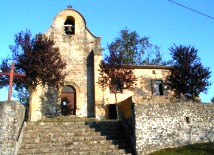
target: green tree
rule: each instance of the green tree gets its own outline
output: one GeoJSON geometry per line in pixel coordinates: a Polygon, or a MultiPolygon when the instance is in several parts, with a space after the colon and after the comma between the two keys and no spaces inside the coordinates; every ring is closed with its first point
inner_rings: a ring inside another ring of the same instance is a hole
{"type": "Polygon", "coordinates": [[[25,107],[25,120],[27,121],[28,120],[29,108],[29,96],[30,96],[28,91],[24,86],[23,88],[19,88],[16,92],[14,96],[20,101],[20,103],[24,105],[25,107]]]}
{"type": "Polygon", "coordinates": [[[27,89],[23,87],[24,88],[19,88],[15,94],[14,96],[24,105],[28,105],[29,103],[29,93],[27,89]]]}
{"type": "Polygon", "coordinates": [[[193,47],[187,46],[181,46],[183,45],[178,46],[174,45],[170,49],[173,60],[173,63],[171,73],[168,77],[167,79],[167,83],[170,88],[175,91],[175,95],[179,97],[182,93],[186,98],[194,100],[198,97],[201,92],[206,92],[211,83],[209,81],[210,76],[211,78],[211,73],[208,68],[204,67],[203,66],[200,61],[200,59],[197,55],[198,50],[193,47]]]}
{"type": "MultiPolygon", "coordinates": [[[[22,78],[14,78],[14,86],[17,91],[23,88],[35,90],[37,85],[41,85],[46,86],[46,85],[58,88],[61,84],[62,85],[66,74],[63,70],[67,64],[62,59],[58,48],[54,46],[54,41],[47,38],[40,34],[35,37],[33,37],[29,31],[23,32],[24,31],[15,34],[15,45],[11,45],[10,48],[12,53],[12,57],[8,57],[2,60],[0,67],[1,70],[7,72],[10,70],[9,62],[14,60],[15,66],[15,72],[22,73],[26,74],[26,77],[22,78]]],[[[10,79],[6,76],[0,76],[0,86],[1,88],[8,85],[10,79]]],[[[22,95],[19,96],[23,99],[22,95]]]]}
{"type": "Polygon", "coordinates": [[[160,47],[159,47],[156,45],[151,44],[148,37],[140,37],[140,36],[136,31],[130,32],[126,27],[125,29],[120,31],[119,36],[119,37],[115,39],[112,43],[108,45],[108,50],[110,51],[114,51],[123,55],[122,62],[122,64],[137,65],[166,65],[169,63],[164,61],[163,62],[162,55],[160,52],[160,47]]]}
{"type": "Polygon", "coordinates": [[[213,102],[214,104],[214,96],[211,100],[211,102],[213,102]]]}

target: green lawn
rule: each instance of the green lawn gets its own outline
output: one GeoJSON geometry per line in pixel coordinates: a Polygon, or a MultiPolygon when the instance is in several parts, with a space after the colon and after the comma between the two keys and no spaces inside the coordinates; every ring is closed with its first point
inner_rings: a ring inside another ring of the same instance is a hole
{"type": "Polygon", "coordinates": [[[149,155],[214,155],[214,143],[202,143],[204,144],[199,144],[189,145],[177,148],[171,149],[165,149],[155,152],[149,155]]]}

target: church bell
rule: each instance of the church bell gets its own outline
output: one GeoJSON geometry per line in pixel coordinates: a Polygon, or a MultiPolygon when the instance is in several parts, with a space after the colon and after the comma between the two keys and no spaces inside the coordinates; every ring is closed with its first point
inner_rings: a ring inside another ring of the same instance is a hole
{"type": "Polygon", "coordinates": [[[69,25],[67,29],[67,33],[68,32],[72,33],[72,25],[69,25]]]}
{"type": "Polygon", "coordinates": [[[66,24],[68,25],[64,25],[65,27],[66,34],[72,34],[73,32],[72,27],[74,26],[72,25],[68,24],[70,25],[66,24]]]}

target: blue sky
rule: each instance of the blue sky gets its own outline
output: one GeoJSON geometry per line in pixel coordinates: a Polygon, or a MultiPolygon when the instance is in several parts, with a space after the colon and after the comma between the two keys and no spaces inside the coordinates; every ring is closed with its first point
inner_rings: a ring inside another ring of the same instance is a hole
{"type": "MultiPolygon", "coordinates": [[[[161,51],[164,55],[164,59],[170,59],[169,50],[168,50],[173,44],[180,45],[191,45],[198,49],[198,55],[201,59],[203,65],[210,68],[213,74],[210,81],[214,82],[214,64],[213,60],[214,56],[214,19],[209,18],[174,4],[167,0],[85,0],[62,0],[58,1],[48,0],[9,0],[1,0],[0,3],[0,57],[5,57],[10,53],[9,46],[14,44],[14,35],[18,32],[28,29],[34,34],[43,33],[50,27],[53,19],[57,14],[57,13],[66,8],[69,4],[73,6],[73,9],[77,10],[85,17],[87,26],[94,35],[102,37],[102,47],[106,48],[107,43],[112,42],[116,36],[117,37],[120,30],[126,27],[132,30],[134,30],[142,36],[150,37],[150,42],[161,47],[161,51]]],[[[173,0],[179,3],[208,15],[214,17],[214,11],[213,13],[214,4],[214,0],[208,0],[204,1],[200,0],[173,0]]],[[[214,85],[212,85],[207,94],[201,94],[202,100],[205,102],[209,102],[214,95],[214,85]]],[[[7,100],[7,93],[6,89],[0,89],[0,100],[7,100]]]]}

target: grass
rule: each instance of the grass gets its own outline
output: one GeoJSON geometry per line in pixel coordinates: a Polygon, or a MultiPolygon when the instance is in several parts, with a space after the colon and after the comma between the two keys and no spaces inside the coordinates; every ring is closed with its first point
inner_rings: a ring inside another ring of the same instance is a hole
{"type": "Polygon", "coordinates": [[[164,150],[157,151],[149,155],[214,155],[214,143],[204,143],[202,144],[197,144],[184,146],[182,147],[174,148],[162,149],[164,150]]]}

